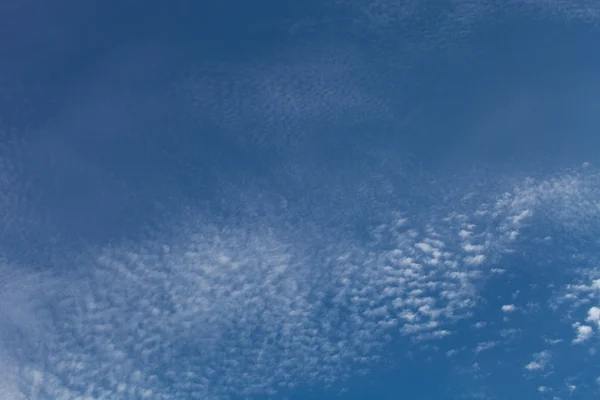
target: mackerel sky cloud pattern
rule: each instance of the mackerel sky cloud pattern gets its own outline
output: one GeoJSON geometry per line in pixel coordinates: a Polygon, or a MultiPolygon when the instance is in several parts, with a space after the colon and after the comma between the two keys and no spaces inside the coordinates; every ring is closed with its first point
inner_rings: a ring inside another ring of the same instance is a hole
{"type": "MultiPolygon", "coordinates": [[[[460,153],[461,148],[473,150],[471,137],[443,152],[452,118],[417,129],[413,123],[443,103],[441,89],[413,102],[423,85],[420,70],[444,57],[470,59],[468,41],[488,20],[501,25],[509,14],[588,26],[600,19],[600,6],[591,1],[511,0],[500,5],[482,1],[456,1],[442,7],[423,1],[333,1],[314,7],[333,13],[296,19],[285,32],[291,43],[270,42],[277,51],[227,57],[220,53],[176,67],[173,53],[153,48],[129,53],[90,75],[106,83],[118,76],[117,84],[97,83],[83,73],[68,91],[78,99],[47,124],[32,123],[12,131],[0,125],[0,385],[0,400],[93,399],[289,399],[308,390],[351,396],[356,381],[375,376],[380,366],[407,365],[422,359],[434,366],[445,365],[454,397],[495,399],[494,391],[517,378],[522,398],[560,399],[599,395],[597,353],[600,340],[600,174],[595,160],[581,159],[566,166],[534,160],[521,169],[518,161],[486,168],[451,167],[455,154],[428,158],[430,154],[460,153]],[[98,222],[142,221],[131,232],[102,236],[100,228],[77,229],[98,222]],[[143,91],[141,81],[154,74],[168,80],[143,91]],[[382,44],[357,45],[335,33],[347,31],[364,41],[382,44]],[[178,137],[163,119],[190,127],[178,137]],[[79,131],[97,133],[92,145],[79,137],[79,131]],[[324,39],[309,36],[320,30],[335,31],[324,39]],[[115,161],[106,163],[102,151],[114,152],[115,161]],[[385,129],[401,133],[391,138],[378,133],[385,129]],[[74,199],[57,202],[56,192],[74,199]],[[413,132],[424,141],[405,139],[413,132]],[[105,205],[95,210],[86,201],[105,205]],[[176,174],[182,185],[170,182],[176,174]]],[[[466,124],[474,131],[500,122],[518,126],[543,103],[533,95],[500,118],[466,124]]],[[[516,142],[520,133],[505,132],[516,142]]]]}

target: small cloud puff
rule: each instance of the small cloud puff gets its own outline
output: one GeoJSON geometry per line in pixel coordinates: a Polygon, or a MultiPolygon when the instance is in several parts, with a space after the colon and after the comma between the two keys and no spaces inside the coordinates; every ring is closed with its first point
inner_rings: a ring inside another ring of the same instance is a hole
{"type": "Polygon", "coordinates": [[[578,344],[582,343],[586,341],[591,337],[593,332],[592,327],[587,325],[583,325],[579,323],[576,323],[572,325],[576,329],[577,333],[577,337],[571,342],[574,344],[578,344]]]}
{"type": "Polygon", "coordinates": [[[525,365],[525,369],[529,371],[540,371],[545,369],[549,364],[550,358],[551,360],[551,355],[549,351],[542,351],[533,355],[533,361],[532,361],[525,365]]]}
{"type": "Polygon", "coordinates": [[[476,322],[478,323],[473,324],[473,328],[476,329],[480,329],[484,328],[487,324],[487,323],[483,321],[476,322]]]}
{"type": "Polygon", "coordinates": [[[594,323],[600,328],[600,308],[598,307],[593,307],[589,309],[588,313],[588,317],[586,321],[594,323]]]}
{"type": "Polygon", "coordinates": [[[503,305],[501,308],[503,312],[507,313],[511,313],[515,311],[516,309],[515,305],[511,304],[506,304],[508,305],[503,305]]]}

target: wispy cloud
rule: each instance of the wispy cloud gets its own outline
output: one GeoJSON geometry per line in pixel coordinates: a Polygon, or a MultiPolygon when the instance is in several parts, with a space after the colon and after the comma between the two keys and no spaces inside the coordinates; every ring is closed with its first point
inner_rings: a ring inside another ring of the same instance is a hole
{"type": "Polygon", "coordinates": [[[325,123],[340,126],[374,118],[386,119],[389,114],[389,106],[384,99],[371,92],[370,86],[361,85],[365,62],[360,53],[352,47],[342,45],[333,47],[316,45],[280,54],[276,59],[256,60],[246,63],[197,65],[179,85],[183,94],[189,101],[189,106],[193,113],[200,121],[212,123],[221,128],[224,135],[241,143],[260,143],[283,151],[296,148],[319,133],[311,127],[325,123]]]}
{"type": "Polygon", "coordinates": [[[483,351],[491,349],[499,344],[499,342],[495,341],[490,341],[486,342],[478,343],[478,344],[475,349],[475,353],[477,353],[477,354],[483,351]]]}

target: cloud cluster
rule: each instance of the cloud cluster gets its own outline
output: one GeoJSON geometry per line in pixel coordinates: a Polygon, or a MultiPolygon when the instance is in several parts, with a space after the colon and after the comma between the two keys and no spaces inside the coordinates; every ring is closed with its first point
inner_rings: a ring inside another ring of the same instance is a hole
{"type": "MultiPolygon", "coordinates": [[[[460,198],[457,202],[442,200],[406,210],[389,203],[373,226],[363,226],[366,240],[334,228],[319,238],[296,222],[282,226],[271,216],[223,223],[212,220],[210,215],[170,223],[169,230],[153,232],[153,239],[87,249],[62,257],[55,277],[30,273],[16,274],[13,266],[0,269],[2,280],[0,287],[0,398],[20,399],[181,398],[225,399],[235,395],[264,397],[314,384],[333,384],[346,380],[357,366],[372,366],[382,355],[382,350],[390,341],[406,339],[414,343],[448,338],[457,332],[458,322],[473,315],[487,278],[505,272],[496,265],[503,255],[518,250],[520,240],[546,239],[530,228],[541,224],[574,234],[589,233],[600,221],[600,176],[589,167],[584,171],[569,171],[555,175],[454,187],[460,198]]],[[[236,67],[218,65],[224,76],[196,69],[183,88],[190,94],[194,114],[201,113],[200,118],[236,135],[247,132],[252,141],[262,140],[290,149],[303,135],[288,133],[315,123],[344,123],[389,115],[388,105],[363,86],[360,75],[365,60],[352,51],[328,51],[290,56],[277,62],[236,67]],[[265,138],[265,126],[272,136],[265,138]]],[[[574,326],[576,343],[588,342],[600,325],[598,267],[587,268],[581,281],[566,286],[564,298],[586,309],[574,326]]],[[[426,3],[379,1],[349,3],[368,15],[368,26],[378,28],[430,12],[426,3]]],[[[459,1],[449,10],[438,11],[446,23],[442,27],[466,25],[493,8],[481,2],[459,1]]],[[[566,10],[566,16],[583,19],[596,16],[598,8],[590,2],[512,1],[549,10],[566,10]]],[[[0,159],[0,206],[4,225],[10,225],[10,180],[0,159]]],[[[554,353],[542,350],[523,367],[529,372],[549,370],[554,353]]],[[[478,342],[476,355],[498,345],[497,341],[478,342]]],[[[523,309],[520,304],[504,304],[500,309],[504,314],[523,309]]],[[[516,330],[503,330],[501,336],[512,337],[516,330]]],[[[429,35],[445,41],[443,31],[429,35]]]]}
{"type": "Polygon", "coordinates": [[[568,305],[568,314],[579,320],[571,324],[575,331],[575,337],[572,341],[573,344],[580,344],[588,341],[595,336],[600,329],[600,308],[596,305],[600,303],[600,282],[598,269],[593,258],[586,259],[586,264],[592,263],[591,266],[580,267],[575,269],[578,274],[575,283],[570,283],[561,288],[556,299],[553,300],[551,307],[555,309],[562,309],[562,305],[568,305]]]}
{"type": "MultiPolygon", "coordinates": [[[[546,207],[544,200],[550,197],[554,205],[563,189],[564,178],[552,178],[534,183],[507,189],[498,196],[491,194],[482,197],[479,206],[457,212],[437,208],[409,216],[391,212],[387,221],[370,229],[370,240],[361,243],[341,234],[333,238],[308,238],[299,229],[291,234],[265,221],[238,223],[237,227],[208,223],[209,218],[189,219],[173,230],[180,233],[141,243],[126,243],[74,257],[68,274],[43,287],[45,309],[37,303],[31,314],[36,317],[52,314],[52,327],[45,327],[37,358],[23,364],[20,378],[30,386],[36,381],[41,395],[60,400],[85,395],[98,398],[115,396],[173,398],[191,394],[205,398],[262,395],[317,382],[329,384],[346,379],[356,365],[371,365],[380,356],[382,347],[399,335],[414,341],[439,340],[452,334],[456,321],[470,316],[481,293],[481,284],[494,266],[489,263],[517,245],[524,222],[534,223],[535,207],[546,207]]],[[[29,280],[26,286],[30,288],[17,303],[26,305],[36,298],[41,283],[29,280]]],[[[541,352],[525,367],[532,371],[545,369],[549,361],[549,353],[541,352]]],[[[478,353],[494,346],[495,342],[480,343],[478,353]]]]}

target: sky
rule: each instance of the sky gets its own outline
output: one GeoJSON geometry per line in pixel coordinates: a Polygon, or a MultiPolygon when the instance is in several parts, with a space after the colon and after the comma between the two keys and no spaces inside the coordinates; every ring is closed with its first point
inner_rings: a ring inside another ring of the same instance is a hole
{"type": "Polygon", "coordinates": [[[590,0],[435,1],[351,0],[244,2],[24,0],[0,5],[0,400],[109,399],[343,399],[591,399],[600,396],[600,134],[600,55],[593,51],[600,36],[600,4],[590,0]]]}

